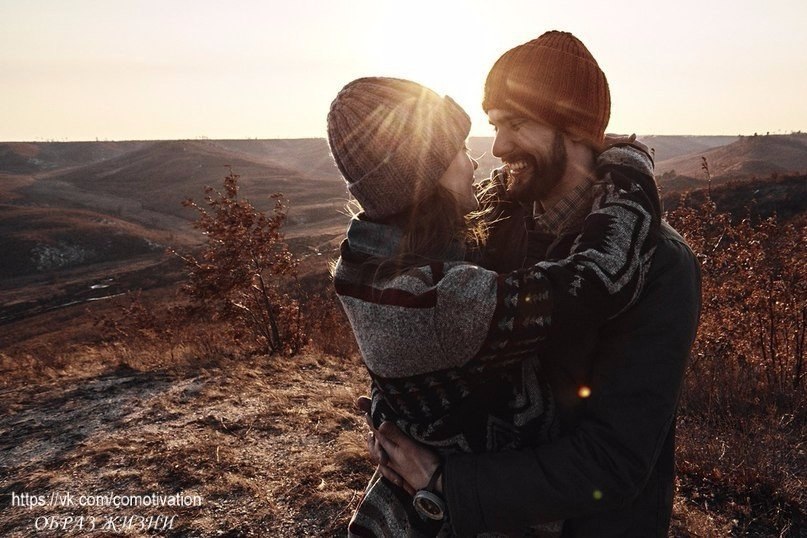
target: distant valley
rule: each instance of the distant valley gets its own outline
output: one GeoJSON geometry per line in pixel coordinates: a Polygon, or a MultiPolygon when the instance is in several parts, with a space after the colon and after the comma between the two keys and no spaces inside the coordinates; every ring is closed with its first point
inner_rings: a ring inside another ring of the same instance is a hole
{"type": "Polygon", "coordinates": [[[133,289],[145,289],[163,286],[181,278],[179,258],[167,253],[168,249],[187,252],[204,239],[192,226],[196,212],[181,205],[188,197],[201,202],[207,185],[219,188],[230,169],[240,176],[240,195],[266,211],[272,207],[271,194],[281,191],[289,203],[286,238],[302,261],[301,274],[324,274],[346,226],[347,191],[322,139],[264,141],[184,141],[36,143],[0,143],[0,248],[4,254],[0,259],[0,323],[66,305],[103,299],[133,289]]]}
{"type": "Polygon", "coordinates": [[[289,201],[288,238],[334,236],[343,231],[346,218],[342,213],[347,201],[347,191],[330,157],[324,139],[285,141],[186,141],[63,143],[0,143],[0,246],[11,255],[0,262],[0,276],[11,277],[119,258],[125,252],[134,255],[163,250],[167,246],[187,246],[200,242],[201,236],[192,229],[193,211],[180,205],[187,198],[202,199],[205,185],[219,186],[230,169],[240,175],[241,194],[260,208],[270,209],[270,194],[281,191],[289,201]]]}
{"type": "MultiPolygon", "coordinates": [[[[205,185],[219,186],[229,169],[240,176],[241,194],[261,209],[270,209],[270,194],[281,191],[289,202],[286,235],[293,249],[304,259],[303,271],[324,273],[339,244],[347,222],[347,191],[323,139],[299,139],[291,140],[193,140],[169,141],[0,143],[0,247],[5,254],[0,260],[0,311],[21,308],[36,297],[65,293],[65,279],[80,287],[84,273],[87,287],[122,289],[145,285],[159,285],[159,274],[165,274],[166,248],[191,249],[203,239],[191,225],[196,214],[180,204],[186,198],[202,199],[205,185]],[[98,284],[106,274],[116,281],[117,287],[98,284]]],[[[747,196],[767,199],[767,208],[784,207],[789,215],[802,213],[807,196],[803,177],[807,170],[807,134],[745,137],[657,136],[639,137],[655,153],[657,178],[669,208],[683,192],[707,187],[701,157],[707,157],[714,186],[730,183],[744,193],[742,182],[757,181],[747,196]],[[768,184],[775,194],[766,196],[768,184]],[[775,180],[793,176],[783,183],[775,180]]],[[[486,176],[501,163],[490,153],[491,138],[473,137],[468,141],[472,156],[479,157],[478,179],[486,176]]]]}

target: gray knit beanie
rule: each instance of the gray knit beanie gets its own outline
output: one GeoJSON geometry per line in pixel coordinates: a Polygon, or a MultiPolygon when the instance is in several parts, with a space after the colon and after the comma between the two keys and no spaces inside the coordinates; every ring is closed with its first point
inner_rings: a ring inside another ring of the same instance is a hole
{"type": "Polygon", "coordinates": [[[347,183],[349,191],[361,205],[366,215],[372,219],[382,219],[398,213],[432,193],[439,180],[463,146],[470,129],[470,119],[463,109],[449,97],[441,97],[433,91],[412,81],[392,78],[368,77],[352,81],[341,90],[331,105],[327,120],[329,145],[336,164],[347,183]]]}

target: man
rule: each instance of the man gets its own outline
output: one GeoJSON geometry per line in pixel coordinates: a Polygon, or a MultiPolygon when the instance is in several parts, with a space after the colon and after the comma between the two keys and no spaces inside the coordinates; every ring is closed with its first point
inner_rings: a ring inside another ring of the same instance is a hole
{"type": "MultiPolygon", "coordinates": [[[[557,403],[558,440],[545,445],[519,451],[451,455],[441,464],[435,454],[411,441],[391,424],[384,424],[368,443],[385,476],[414,491],[429,488],[444,497],[455,534],[468,537],[490,531],[518,534],[541,523],[563,520],[563,536],[667,536],[673,499],[675,415],[685,364],[695,334],[700,305],[699,267],[690,249],[676,232],[664,223],[643,294],[634,306],[606,324],[598,336],[545,352],[544,366],[557,403]]],[[[591,205],[593,185],[598,172],[596,154],[603,147],[604,133],[610,114],[610,96],[606,78],[585,46],[571,34],[552,31],[507,52],[494,65],[486,81],[483,106],[496,130],[493,153],[506,164],[491,180],[501,195],[496,201],[498,221],[493,226],[483,264],[501,271],[566,255],[591,205]]],[[[625,151],[626,167],[614,166],[611,172],[632,174],[631,151],[625,151]]]]}

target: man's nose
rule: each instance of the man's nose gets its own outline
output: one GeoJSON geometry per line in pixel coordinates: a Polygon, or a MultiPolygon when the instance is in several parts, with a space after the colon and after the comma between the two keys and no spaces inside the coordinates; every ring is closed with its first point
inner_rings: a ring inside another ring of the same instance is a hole
{"type": "Polygon", "coordinates": [[[473,168],[475,172],[479,167],[479,163],[477,159],[473,158],[471,158],[472,164],[473,162],[473,168]]]}
{"type": "Polygon", "coordinates": [[[497,158],[501,159],[505,156],[512,151],[513,147],[511,142],[507,136],[499,130],[495,135],[492,150],[492,154],[497,158]]]}

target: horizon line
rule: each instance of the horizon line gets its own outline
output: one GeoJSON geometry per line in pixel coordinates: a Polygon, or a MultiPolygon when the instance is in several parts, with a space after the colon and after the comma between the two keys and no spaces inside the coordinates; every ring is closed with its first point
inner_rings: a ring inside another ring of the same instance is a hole
{"type": "MultiPolygon", "coordinates": [[[[281,137],[262,138],[256,137],[234,138],[216,138],[204,136],[191,138],[163,138],[119,139],[98,138],[92,139],[38,139],[16,140],[1,140],[0,144],[15,143],[109,143],[132,142],[160,142],[183,141],[266,141],[309,140],[326,140],[327,138],[323,136],[281,137]]],[[[765,133],[756,132],[752,134],[663,134],[656,133],[644,134],[636,134],[637,138],[666,136],[687,137],[742,137],[765,136],[788,136],[806,133],[800,130],[793,130],[787,133],[766,131],[765,133]]],[[[471,135],[467,138],[480,138],[493,139],[494,135],[471,135]]]]}

